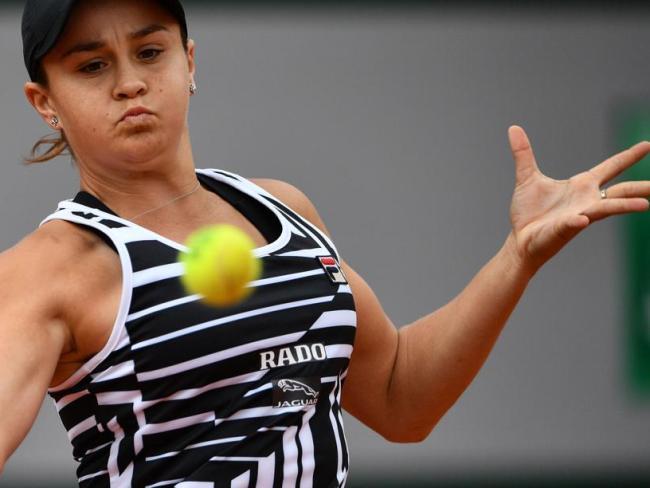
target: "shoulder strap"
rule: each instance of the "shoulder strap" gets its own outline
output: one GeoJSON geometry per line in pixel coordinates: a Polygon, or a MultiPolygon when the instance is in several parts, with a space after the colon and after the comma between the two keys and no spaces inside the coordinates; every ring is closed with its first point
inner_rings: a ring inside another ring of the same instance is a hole
{"type": "Polygon", "coordinates": [[[255,183],[235,173],[219,169],[198,170],[200,171],[216,173],[233,179],[240,183],[240,186],[263,197],[281,211],[288,218],[293,226],[297,226],[303,229],[317,241],[321,241],[321,245],[327,247],[331,254],[339,258],[339,254],[337,248],[329,236],[322,231],[301,214],[255,183]]]}
{"type": "Polygon", "coordinates": [[[239,188],[225,183],[198,171],[197,176],[201,182],[228,202],[241,213],[247,217],[262,234],[268,242],[276,241],[282,230],[278,225],[277,220],[270,209],[256,200],[243,190],[239,184],[239,188]]]}
{"type": "Polygon", "coordinates": [[[118,216],[119,215],[103,203],[103,202],[93,195],[83,190],[79,191],[72,201],[88,207],[93,208],[99,209],[105,212],[113,215],[118,216]]]}

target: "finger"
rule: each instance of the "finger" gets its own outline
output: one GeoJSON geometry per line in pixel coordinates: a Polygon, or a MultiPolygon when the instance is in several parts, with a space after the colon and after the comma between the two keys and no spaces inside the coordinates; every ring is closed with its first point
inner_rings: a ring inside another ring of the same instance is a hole
{"type": "Polygon", "coordinates": [[[581,214],[588,217],[591,222],[597,221],[610,216],[615,215],[638,212],[642,212],[648,210],[650,203],[646,198],[622,198],[612,199],[608,198],[603,200],[602,200],[585,211],[581,214]]]}
{"type": "Polygon", "coordinates": [[[606,183],[621,173],[626,169],[642,159],[650,152],[650,141],[643,141],[609,158],[590,170],[600,184],[606,183]]]}
{"type": "Polygon", "coordinates": [[[629,181],[613,185],[606,189],[607,194],[607,198],[611,199],[614,198],[625,198],[646,197],[650,197],[650,181],[629,181]]]}
{"type": "Polygon", "coordinates": [[[539,171],[529,140],[524,130],[520,126],[512,125],[508,131],[509,141],[514,160],[515,160],[516,178],[516,183],[522,183],[527,180],[530,176],[539,171]]]}

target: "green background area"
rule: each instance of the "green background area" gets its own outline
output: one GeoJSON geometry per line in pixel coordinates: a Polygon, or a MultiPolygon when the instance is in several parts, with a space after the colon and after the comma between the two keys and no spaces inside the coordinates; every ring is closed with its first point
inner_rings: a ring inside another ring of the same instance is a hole
{"type": "MultiPolygon", "coordinates": [[[[627,215],[623,222],[624,228],[624,256],[626,280],[625,298],[626,354],[627,361],[626,367],[629,390],[635,397],[650,399],[650,213],[627,215]]],[[[617,117],[618,135],[619,145],[621,149],[645,139],[650,140],[650,101],[642,105],[637,104],[622,108],[617,117]]],[[[625,172],[625,179],[640,180],[650,180],[650,156],[646,158],[625,172]]]]}

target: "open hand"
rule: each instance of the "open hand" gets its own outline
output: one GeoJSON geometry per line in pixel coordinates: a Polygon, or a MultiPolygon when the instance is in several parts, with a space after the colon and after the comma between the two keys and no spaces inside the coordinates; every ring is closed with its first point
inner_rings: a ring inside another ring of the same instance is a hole
{"type": "Polygon", "coordinates": [[[645,141],[611,157],[587,171],[578,174],[566,180],[555,180],[544,175],[538,167],[528,137],[521,127],[511,126],[508,133],[516,168],[516,184],[510,210],[512,232],[518,257],[527,266],[537,269],[591,223],[613,215],[645,211],[649,208],[650,181],[629,181],[616,184],[606,189],[606,199],[601,193],[602,186],[650,153],[650,142],[645,141]]]}

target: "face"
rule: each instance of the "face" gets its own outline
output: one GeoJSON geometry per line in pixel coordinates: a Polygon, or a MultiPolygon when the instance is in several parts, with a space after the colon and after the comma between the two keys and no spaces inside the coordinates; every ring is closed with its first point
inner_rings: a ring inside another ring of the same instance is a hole
{"type": "Polygon", "coordinates": [[[176,158],[182,136],[187,130],[187,115],[189,103],[189,86],[194,74],[194,49],[192,41],[188,41],[188,52],[183,48],[179,26],[174,17],[154,1],[110,0],[87,0],[79,3],[71,15],[67,27],[55,46],[41,61],[48,80],[48,87],[29,82],[24,87],[28,99],[47,123],[56,115],[80,167],[110,170],[149,170],[155,160],[176,158]],[[148,113],[124,118],[126,112],[136,108],[148,113]]]}

